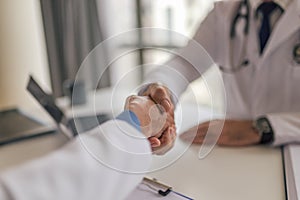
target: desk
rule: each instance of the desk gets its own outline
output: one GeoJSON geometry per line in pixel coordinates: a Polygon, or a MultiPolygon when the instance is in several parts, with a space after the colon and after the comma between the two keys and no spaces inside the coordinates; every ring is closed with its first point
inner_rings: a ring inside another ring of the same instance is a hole
{"type": "MultiPolygon", "coordinates": [[[[183,193],[196,199],[223,200],[231,200],[264,199],[281,200],[285,199],[285,191],[283,169],[281,150],[263,147],[231,148],[225,148],[215,147],[207,157],[202,160],[198,159],[199,146],[195,145],[187,149],[180,158],[175,160],[174,163],[159,170],[147,174],[147,176],[156,178],[160,181],[170,185],[177,191],[183,193]]],[[[0,147],[0,171],[20,164],[35,157],[43,156],[48,152],[58,148],[66,142],[63,135],[59,134],[55,134],[5,146],[0,147]]],[[[99,102],[109,102],[110,94],[108,90],[106,90],[96,95],[99,100],[97,104],[97,109],[107,111],[107,104],[99,102]]],[[[190,115],[183,118],[191,124],[185,123],[179,128],[183,130],[195,123],[194,116],[190,115]]],[[[171,157],[176,150],[186,146],[186,144],[177,139],[174,149],[165,157],[171,157]]],[[[191,110],[195,110],[195,105],[184,104],[181,110],[187,110],[188,114],[191,110]]],[[[153,166],[156,166],[164,162],[164,158],[155,156],[153,166]]],[[[76,108],[77,112],[86,113],[95,106],[90,106],[87,110],[82,107],[76,108]]],[[[119,94],[118,100],[123,103],[126,96],[119,94]]],[[[122,104],[118,107],[117,105],[115,111],[122,108],[122,104]]],[[[203,109],[203,115],[205,115],[205,109],[203,109]]]]}
{"type": "MultiPolygon", "coordinates": [[[[268,199],[277,200],[285,200],[285,187],[283,166],[281,149],[277,148],[270,148],[261,146],[245,147],[239,148],[219,147],[215,146],[211,153],[203,159],[198,158],[200,147],[199,145],[191,145],[188,149],[182,156],[171,165],[161,170],[148,174],[149,177],[153,177],[164,183],[171,185],[175,190],[199,200],[203,199],[212,200],[264,200],[268,199]]],[[[195,110],[195,105],[183,104],[183,115],[187,116],[179,131],[180,132],[196,124],[194,115],[187,115],[195,110]]],[[[175,147],[170,153],[171,154],[178,149],[184,149],[187,144],[177,139],[175,147]]],[[[204,107],[200,112],[200,121],[205,119],[209,112],[204,107]]],[[[154,166],[158,165],[165,160],[160,158],[154,160],[154,166]]]]}
{"type": "Polygon", "coordinates": [[[185,154],[172,165],[160,171],[149,174],[149,177],[155,177],[160,181],[171,185],[175,190],[183,193],[196,199],[223,200],[253,200],[268,199],[277,200],[281,200],[285,199],[284,179],[282,166],[281,153],[279,149],[274,150],[261,147],[237,148],[221,148],[217,147],[203,160],[198,159],[199,146],[192,146],[185,154]]]}

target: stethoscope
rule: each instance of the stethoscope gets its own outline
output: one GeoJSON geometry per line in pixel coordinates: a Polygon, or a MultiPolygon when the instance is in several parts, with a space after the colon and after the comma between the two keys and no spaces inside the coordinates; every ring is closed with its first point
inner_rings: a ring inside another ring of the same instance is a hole
{"type": "MultiPolygon", "coordinates": [[[[249,59],[246,58],[246,49],[248,41],[248,37],[250,24],[250,6],[248,0],[243,0],[239,5],[233,19],[230,30],[229,60],[229,64],[233,67],[229,68],[225,68],[222,66],[220,66],[221,71],[225,73],[234,73],[245,67],[249,65],[250,63],[249,59]],[[237,24],[240,20],[244,20],[245,22],[244,28],[243,31],[244,37],[242,45],[242,50],[241,55],[238,61],[238,64],[236,65],[233,64],[233,55],[234,57],[233,48],[233,44],[236,34],[236,30],[237,24]]],[[[299,43],[294,46],[293,51],[293,60],[298,64],[300,64],[300,43],[299,43]]],[[[299,37],[300,39],[300,35],[299,33],[299,37]]]]}

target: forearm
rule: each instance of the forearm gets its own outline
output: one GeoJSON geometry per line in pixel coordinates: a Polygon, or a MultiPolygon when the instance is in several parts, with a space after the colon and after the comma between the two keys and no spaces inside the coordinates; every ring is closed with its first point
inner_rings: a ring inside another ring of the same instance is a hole
{"type": "Polygon", "coordinates": [[[181,95],[186,89],[191,82],[198,78],[209,68],[214,65],[213,61],[206,51],[196,40],[192,40],[187,46],[179,51],[179,55],[170,60],[164,64],[151,71],[145,78],[145,84],[158,82],[161,83],[169,89],[173,96],[174,103],[176,104],[178,100],[181,95]]]}
{"type": "Polygon", "coordinates": [[[168,88],[172,95],[172,101],[176,104],[179,98],[184,91],[185,91],[189,84],[191,82],[200,76],[200,73],[195,70],[192,66],[184,61],[180,58],[178,57],[174,57],[173,59],[159,67],[153,70],[148,74],[147,75],[145,79],[144,84],[155,83],[160,83],[168,88]]]}
{"type": "Polygon", "coordinates": [[[169,53],[174,57],[172,59],[156,68],[146,76],[146,83],[160,82],[170,89],[174,96],[175,102],[185,90],[189,83],[200,77],[206,70],[215,64],[213,60],[217,58],[218,49],[219,49],[218,43],[216,43],[217,39],[215,22],[217,21],[215,9],[214,8],[207,16],[201,24],[199,28],[193,38],[189,40],[188,45],[178,51],[174,51],[169,53]]]}

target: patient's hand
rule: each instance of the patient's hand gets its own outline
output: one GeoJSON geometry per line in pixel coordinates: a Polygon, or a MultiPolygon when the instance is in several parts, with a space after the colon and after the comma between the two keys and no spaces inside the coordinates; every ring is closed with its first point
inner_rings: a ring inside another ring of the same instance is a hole
{"type": "Polygon", "coordinates": [[[172,118],[173,120],[170,126],[165,130],[160,138],[155,137],[148,139],[150,140],[153,151],[157,154],[163,154],[169,150],[173,145],[175,141],[176,137],[176,128],[174,120],[174,109],[175,107],[171,99],[171,93],[168,88],[158,83],[151,83],[145,88],[139,92],[139,95],[144,96],[148,96],[156,103],[161,105],[167,112],[172,118]]]}
{"type": "Polygon", "coordinates": [[[129,96],[126,101],[125,109],[129,110],[135,113],[138,118],[140,122],[142,132],[148,139],[152,147],[153,153],[158,154],[163,154],[169,150],[173,146],[176,136],[175,127],[173,123],[174,121],[173,116],[166,112],[162,106],[153,102],[148,96],[129,96]]]}

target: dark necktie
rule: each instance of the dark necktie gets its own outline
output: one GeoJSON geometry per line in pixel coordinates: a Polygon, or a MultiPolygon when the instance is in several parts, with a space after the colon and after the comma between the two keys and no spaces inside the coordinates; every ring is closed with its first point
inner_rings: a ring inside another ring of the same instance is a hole
{"type": "Polygon", "coordinates": [[[279,7],[277,4],[272,1],[270,2],[263,2],[256,10],[262,14],[262,20],[261,27],[259,32],[260,44],[260,53],[261,55],[267,42],[269,38],[271,31],[270,18],[271,14],[275,9],[279,7]]]}

